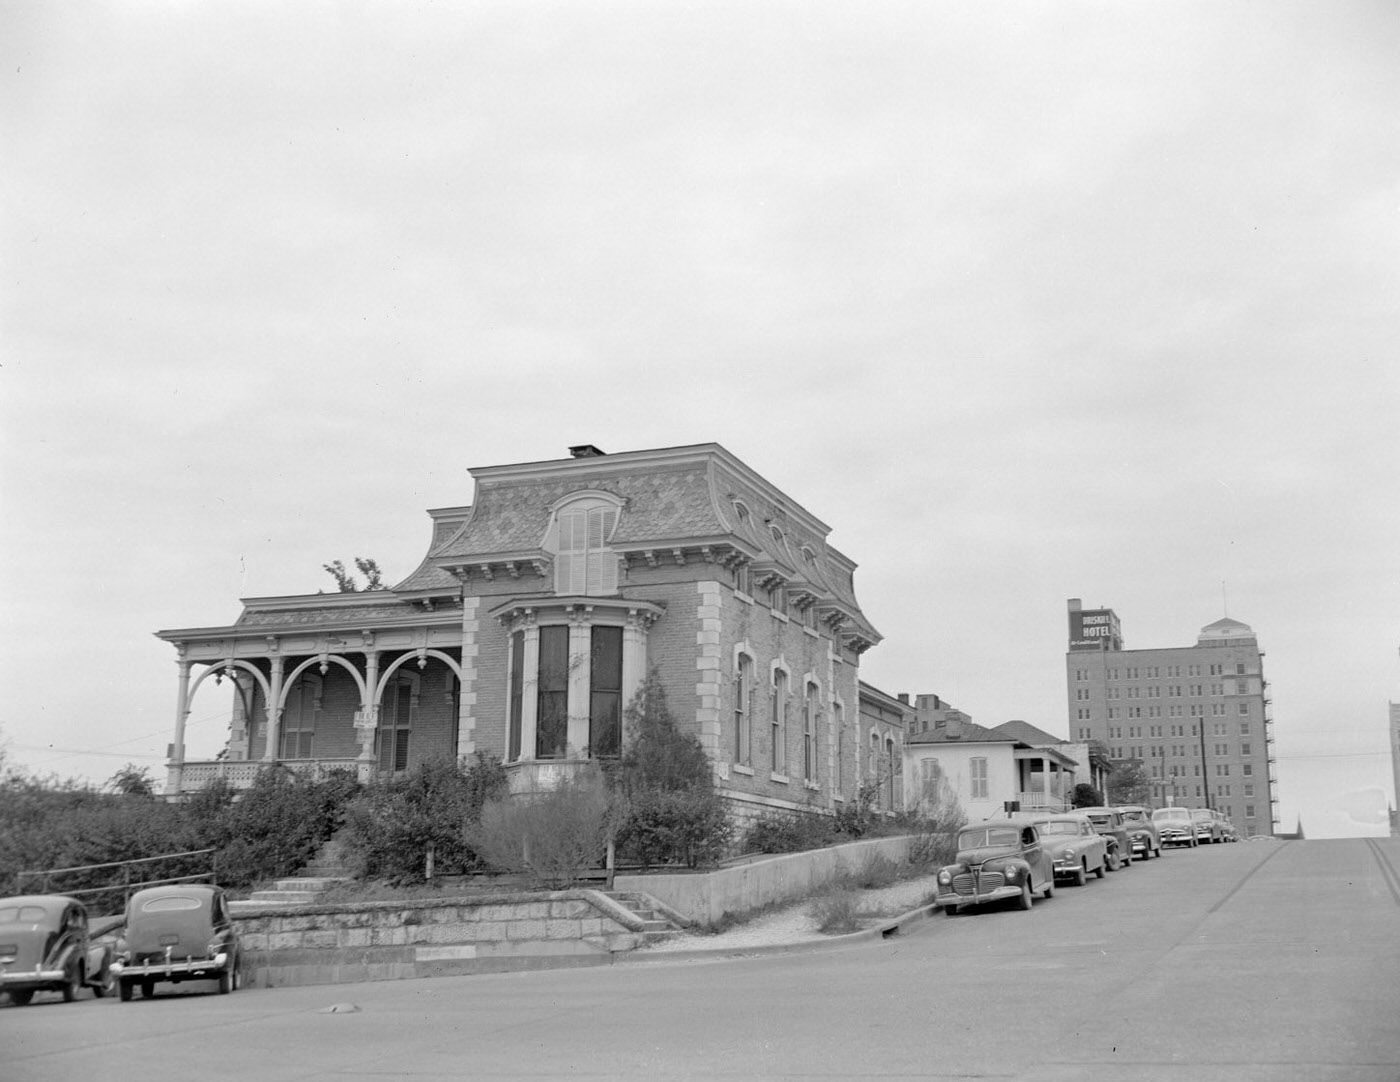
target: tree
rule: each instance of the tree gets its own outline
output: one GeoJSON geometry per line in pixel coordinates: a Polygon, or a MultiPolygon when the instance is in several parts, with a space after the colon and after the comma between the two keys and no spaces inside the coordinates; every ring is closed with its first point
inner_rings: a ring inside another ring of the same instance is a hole
{"type": "Polygon", "coordinates": [[[339,592],[353,592],[381,590],[385,589],[381,569],[373,558],[354,557],[354,564],[366,581],[362,587],[345,567],[343,561],[339,560],[323,565],[323,569],[335,579],[339,592]]]}
{"type": "Polygon", "coordinates": [[[111,777],[106,786],[119,794],[150,799],[155,797],[155,783],[151,775],[149,767],[139,767],[133,763],[128,763],[111,777]]]}
{"type": "Polygon", "coordinates": [[[1104,794],[1090,783],[1077,783],[1071,794],[1071,808],[1097,807],[1104,806],[1104,794]]]}
{"type": "Polygon", "coordinates": [[[1107,779],[1107,800],[1114,805],[1137,804],[1147,804],[1151,793],[1151,781],[1141,764],[1134,762],[1125,762],[1116,766],[1107,779]]]}

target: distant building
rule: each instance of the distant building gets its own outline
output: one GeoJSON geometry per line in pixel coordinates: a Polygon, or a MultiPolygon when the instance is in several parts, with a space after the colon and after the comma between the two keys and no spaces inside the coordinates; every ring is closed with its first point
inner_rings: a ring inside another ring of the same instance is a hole
{"type": "Polygon", "coordinates": [[[1222,618],[1202,628],[1195,646],[1139,650],[1124,650],[1119,618],[1111,609],[1084,609],[1079,599],[1069,600],[1069,646],[1066,657],[1068,719],[1073,740],[1101,744],[1113,764],[1139,762],[1150,779],[1154,804],[1217,808],[1231,819],[1241,836],[1273,833],[1277,830],[1272,721],[1268,686],[1255,633],[1238,619],[1222,618]]]}
{"type": "Polygon", "coordinates": [[[1055,738],[1021,721],[991,729],[973,723],[969,717],[934,695],[918,695],[915,701],[914,719],[904,744],[904,782],[910,808],[948,797],[956,798],[970,821],[981,821],[1004,813],[1007,803],[1017,802],[1023,810],[1043,809],[1057,811],[1067,809],[1077,776],[1077,762],[1065,754],[1055,738]]]}
{"type": "Polygon", "coordinates": [[[698,737],[713,765],[715,783],[740,819],[771,809],[835,810],[872,775],[885,779],[887,807],[897,807],[892,769],[903,737],[902,713],[867,719],[866,697],[879,705],[883,694],[859,685],[860,655],[880,639],[856,603],[853,562],[828,543],[829,526],[716,443],[613,454],[580,445],[567,458],[473,469],[474,503],[430,511],[431,535],[421,566],[389,589],[246,599],[234,624],[159,631],[178,651],[178,707],[166,792],[196,791],[218,776],[241,788],[269,763],[312,775],[344,767],[367,779],[480,752],[504,761],[514,790],[547,788],[592,759],[615,756],[626,740],[626,709],[650,669],[657,672],[680,725],[698,737]],[[194,698],[212,679],[231,678],[235,691],[234,723],[225,751],[216,761],[187,761],[183,729],[194,698]]]}

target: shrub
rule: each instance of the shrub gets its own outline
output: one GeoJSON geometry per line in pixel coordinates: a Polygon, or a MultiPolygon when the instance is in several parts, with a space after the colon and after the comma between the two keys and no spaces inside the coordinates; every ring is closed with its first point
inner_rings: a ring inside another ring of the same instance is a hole
{"type": "Polygon", "coordinates": [[[697,788],[677,791],[641,791],[622,805],[615,845],[619,854],[644,866],[676,862],[692,868],[716,862],[723,854],[732,837],[732,825],[722,805],[711,792],[697,788]]]}
{"type": "Polygon", "coordinates": [[[848,876],[851,885],[860,889],[878,889],[889,886],[900,878],[900,867],[899,863],[881,853],[873,853],[868,856],[861,867],[848,876]]]}
{"type": "Polygon", "coordinates": [[[874,810],[879,790],[879,783],[875,781],[865,781],[858,786],[853,798],[837,809],[834,815],[834,828],[836,832],[857,840],[869,832],[876,821],[874,810]]]}
{"type": "Polygon", "coordinates": [[[834,823],[832,818],[809,812],[782,812],[766,812],[753,821],[744,839],[744,849],[748,852],[773,853],[791,853],[826,847],[834,842],[834,823]]]}
{"type": "Polygon", "coordinates": [[[620,760],[606,768],[606,776],[617,798],[616,841],[618,857],[644,865],[679,863],[692,868],[718,861],[732,840],[732,825],[714,785],[712,767],[696,736],[681,731],[670,711],[658,673],[654,668],[626,710],[629,742],[620,760]]]}
{"type": "Polygon", "coordinates": [[[499,870],[526,874],[535,885],[558,889],[578,880],[582,872],[601,864],[609,833],[614,829],[612,799],[598,776],[568,779],[553,791],[526,798],[502,796],[488,801],[481,810],[479,821],[464,831],[466,843],[489,864],[499,870]]]}
{"type": "Polygon", "coordinates": [[[463,834],[464,826],[478,822],[484,804],[505,790],[505,772],[502,764],[479,753],[465,773],[450,759],[425,762],[410,772],[367,786],[346,809],[344,839],[345,852],[361,877],[381,879],[395,886],[425,881],[428,858],[432,854],[434,874],[455,874],[475,869],[480,862],[463,834]]]}
{"type": "Polygon", "coordinates": [[[816,924],[817,930],[825,934],[842,934],[859,930],[861,914],[858,891],[844,887],[822,895],[812,901],[808,912],[816,924]]]}

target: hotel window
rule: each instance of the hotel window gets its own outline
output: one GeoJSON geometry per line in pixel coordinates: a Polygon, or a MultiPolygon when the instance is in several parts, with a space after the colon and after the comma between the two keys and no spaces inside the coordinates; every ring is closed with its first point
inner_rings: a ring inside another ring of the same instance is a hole
{"type": "Polygon", "coordinates": [[[1256,814],[1254,805],[1248,804],[1245,807],[1245,817],[1251,819],[1255,818],[1256,814]]]}
{"type": "Polygon", "coordinates": [[[1249,690],[1247,681],[1236,681],[1236,694],[1241,694],[1239,695],[1247,694],[1249,690]]]}
{"type": "Polygon", "coordinates": [[[1076,689],[1076,699],[1082,701],[1090,699],[1089,689],[1084,689],[1076,689]]]}
{"type": "Polygon", "coordinates": [[[1242,772],[1244,776],[1252,776],[1253,771],[1252,764],[1246,763],[1242,765],[1242,772]]]}
{"type": "Polygon", "coordinates": [[[1236,663],[1236,674],[1245,674],[1246,668],[1244,663],[1236,663]]]}
{"type": "Polygon", "coordinates": [[[1250,725],[1248,721],[1239,723],[1239,734],[1243,736],[1250,735],[1250,725]]]}
{"type": "Polygon", "coordinates": [[[556,509],[544,547],[555,554],[555,590],[558,595],[602,596],[617,594],[618,558],[607,545],[618,520],[619,501],[595,495],[574,497],[556,509]]]}
{"type": "Polygon", "coordinates": [[[970,761],[970,769],[971,799],[987,799],[989,794],[988,775],[988,760],[984,757],[972,757],[970,761]]]}
{"type": "Polygon", "coordinates": [[[1242,702],[1244,701],[1238,703],[1238,712],[1240,716],[1249,716],[1249,706],[1248,702],[1242,702]]]}
{"type": "Polygon", "coordinates": [[[751,700],[752,694],[753,660],[747,653],[739,653],[737,660],[734,682],[735,693],[734,702],[734,732],[735,736],[734,759],[736,763],[746,765],[750,763],[751,749],[751,700]]]}
{"type": "Polygon", "coordinates": [[[1240,753],[1243,757],[1252,754],[1252,745],[1247,742],[1241,744],[1240,753]]]}

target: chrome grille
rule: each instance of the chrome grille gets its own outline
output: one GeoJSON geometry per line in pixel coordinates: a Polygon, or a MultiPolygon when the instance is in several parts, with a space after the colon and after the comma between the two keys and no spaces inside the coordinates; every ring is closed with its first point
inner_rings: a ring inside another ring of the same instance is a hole
{"type": "Polygon", "coordinates": [[[962,873],[953,878],[953,889],[956,894],[971,896],[996,890],[1005,885],[1005,877],[1000,871],[977,874],[972,872],[962,873]]]}

